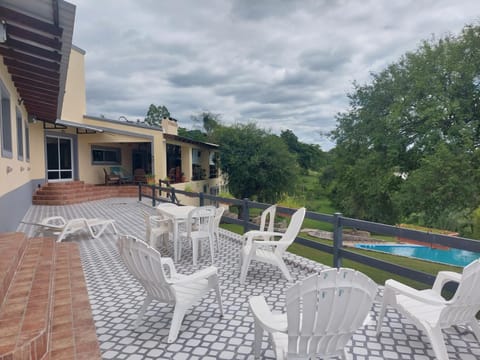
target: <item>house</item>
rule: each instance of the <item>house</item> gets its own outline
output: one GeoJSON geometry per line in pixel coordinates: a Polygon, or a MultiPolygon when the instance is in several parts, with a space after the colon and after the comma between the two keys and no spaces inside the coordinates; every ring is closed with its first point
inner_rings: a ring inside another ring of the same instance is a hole
{"type": "Polygon", "coordinates": [[[63,0],[0,0],[0,88],[1,104],[0,125],[1,129],[0,148],[0,231],[14,231],[32,202],[32,196],[39,187],[50,182],[68,182],[79,180],[87,184],[105,184],[105,172],[110,172],[112,167],[121,168],[126,175],[137,173],[154,175],[156,181],[168,178],[175,188],[185,189],[186,183],[192,191],[209,192],[221,185],[222,180],[218,167],[218,145],[200,142],[178,136],[178,124],[175,119],[163,118],[161,126],[149,126],[141,122],[131,122],[87,115],[84,68],[85,51],[73,45],[72,41],[75,13],[75,6],[63,0]]]}

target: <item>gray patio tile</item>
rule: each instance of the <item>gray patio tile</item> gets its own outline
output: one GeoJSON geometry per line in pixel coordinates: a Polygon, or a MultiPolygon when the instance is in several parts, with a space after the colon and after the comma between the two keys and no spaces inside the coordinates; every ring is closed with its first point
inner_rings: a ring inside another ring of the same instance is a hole
{"type": "MultiPolygon", "coordinates": [[[[217,264],[219,271],[225,316],[220,317],[213,293],[202,299],[186,314],[177,341],[171,345],[166,342],[172,316],[172,306],[152,302],[139,328],[134,329],[133,323],[145,296],[143,289],[127,271],[121,260],[115,245],[116,237],[108,233],[95,241],[75,236],[69,240],[79,244],[92,309],[102,353],[104,359],[253,359],[253,319],[248,310],[248,297],[263,294],[272,308],[278,311],[283,311],[285,289],[289,284],[282,276],[278,269],[265,264],[255,264],[249,271],[246,285],[239,285],[238,252],[240,248],[240,236],[221,230],[221,244],[217,264]]],[[[387,319],[382,326],[382,334],[378,340],[375,336],[375,327],[383,289],[379,288],[379,293],[372,309],[372,321],[364,328],[358,331],[348,345],[349,358],[356,360],[365,359],[373,360],[386,359],[433,360],[433,353],[426,337],[415,327],[393,310],[387,311],[387,319]]],[[[120,233],[125,233],[144,238],[144,224],[140,210],[154,212],[147,202],[141,203],[131,198],[116,198],[66,206],[31,206],[23,221],[35,222],[47,216],[61,215],[67,218],[82,217],[114,218],[120,233]]],[[[459,334],[453,327],[445,332],[447,346],[451,359],[471,360],[480,358],[480,346],[471,333],[459,334]]],[[[289,253],[286,261],[296,281],[322,269],[323,265],[289,253]]],[[[196,268],[191,263],[191,247],[185,246],[181,261],[176,265],[179,272],[189,273],[209,265],[208,256],[203,257],[196,268]]],[[[262,346],[262,359],[274,359],[274,354],[265,337],[262,346]]],[[[23,224],[17,229],[33,236],[35,228],[23,224]]],[[[159,248],[163,256],[172,256],[172,246],[159,248]]]]}

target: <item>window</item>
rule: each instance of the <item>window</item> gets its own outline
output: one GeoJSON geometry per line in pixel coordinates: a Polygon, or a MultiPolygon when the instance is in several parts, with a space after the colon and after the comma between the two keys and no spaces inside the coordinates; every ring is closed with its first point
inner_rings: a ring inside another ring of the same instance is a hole
{"type": "Polygon", "coordinates": [[[30,154],[29,137],[29,128],[28,123],[25,122],[25,152],[26,160],[29,161],[30,161],[30,154]]]}
{"type": "Polygon", "coordinates": [[[23,160],[23,154],[24,156],[23,147],[23,121],[21,113],[19,109],[17,107],[16,112],[16,116],[17,136],[17,152],[18,160],[23,160]]]}
{"type": "Polygon", "coordinates": [[[10,113],[10,99],[9,94],[6,89],[2,82],[0,80],[0,89],[1,107],[0,118],[2,142],[2,156],[4,157],[13,158],[12,149],[12,127],[10,113]]]}
{"type": "Polygon", "coordinates": [[[211,152],[209,155],[209,178],[217,178],[218,176],[218,170],[219,156],[218,152],[211,152]]]}
{"type": "Polygon", "coordinates": [[[121,165],[121,148],[100,147],[96,146],[92,146],[92,164],[100,164],[117,165],[121,165]]]}

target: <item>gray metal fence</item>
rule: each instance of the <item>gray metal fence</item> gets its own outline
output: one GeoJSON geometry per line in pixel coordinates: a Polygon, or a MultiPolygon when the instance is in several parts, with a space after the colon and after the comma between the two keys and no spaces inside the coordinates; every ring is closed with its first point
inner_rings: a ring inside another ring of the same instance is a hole
{"type": "MultiPolygon", "coordinates": [[[[476,240],[408,229],[395,226],[371,222],[345,217],[339,213],[328,215],[307,211],[306,218],[331,224],[333,228],[333,242],[331,246],[298,236],[294,242],[333,255],[332,267],[341,267],[343,259],[347,259],[415,280],[429,285],[433,284],[435,277],[429,274],[351,251],[343,247],[343,228],[346,227],[378,234],[393,236],[428,243],[432,245],[440,245],[480,253],[480,241],[476,240]]],[[[164,187],[139,184],[139,201],[144,197],[152,199],[152,206],[156,206],[157,202],[178,202],[176,194],[180,194],[194,198],[198,198],[200,206],[208,204],[216,204],[221,203],[236,207],[238,211],[238,218],[224,216],[221,221],[242,226],[245,232],[259,227],[250,221],[250,209],[257,209],[263,210],[272,205],[257,202],[246,199],[241,200],[216,196],[210,194],[189,192],[176,189],[172,187],[164,187]],[[148,193],[154,196],[145,194],[144,187],[149,189],[148,193]]],[[[283,207],[277,207],[277,212],[290,215],[297,210],[283,207]]]]}

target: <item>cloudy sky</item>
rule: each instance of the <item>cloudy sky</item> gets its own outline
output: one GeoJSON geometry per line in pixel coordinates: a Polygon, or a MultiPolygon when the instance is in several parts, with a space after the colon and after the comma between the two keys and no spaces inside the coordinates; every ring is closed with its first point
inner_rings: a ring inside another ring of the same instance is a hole
{"type": "Polygon", "coordinates": [[[352,91],[352,81],[369,82],[371,72],[378,72],[408,51],[415,50],[422,40],[442,37],[449,33],[457,35],[466,23],[480,24],[480,0],[474,0],[184,0],[69,0],[77,6],[73,43],[86,51],[87,113],[94,116],[103,115],[114,120],[123,115],[130,120],[143,119],[151,103],[167,106],[173,117],[179,120],[179,125],[191,129],[198,125],[191,122],[191,116],[206,110],[219,114],[225,123],[256,121],[259,126],[279,134],[281,130],[290,129],[304,142],[319,144],[326,151],[334,145],[322,135],[335,127],[335,114],[348,108],[347,93],[352,91]]]}

